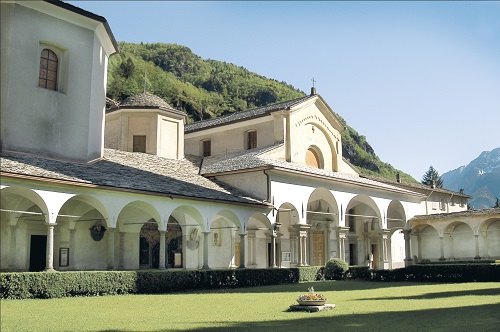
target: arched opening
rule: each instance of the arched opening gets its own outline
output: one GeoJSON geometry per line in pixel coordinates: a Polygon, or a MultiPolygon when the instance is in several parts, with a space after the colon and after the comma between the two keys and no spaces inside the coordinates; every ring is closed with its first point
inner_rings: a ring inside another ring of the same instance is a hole
{"type": "Polygon", "coordinates": [[[406,215],[404,209],[400,201],[393,200],[390,203],[387,210],[387,228],[390,232],[391,235],[390,240],[390,268],[400,268],[405,266],[404,262],[405,256],[405,244],[404,235],[402,231],[405,227],[406,223],[406,215]]]}
{"type": "Polygon", "coordinates": [[[417,253],[418,261],[425,260],[437,260],[441,257],[440,252],[440,239],[439,235],[437,231],[433,226],[425,225],[417,229],[416,238],[417,236],[417,253]]]}
{"type": "Polygon", "coordinates": [[[202,234],[203,228],[203,219],[199,211],[195,208],[191,206],[183,206],[178,207],[173,211],[168,219],[165,250],[166,250],[165,257],[167,267],[191,269],[197,269],[203,267],[203,244],[204,238],[202,234]]]}
{"type": "MultiPolygon", "coordinates": [[[[286,267],[303,264],[306,264],[301,262],[301,258],[304,254],[306,248],[302,249],[304,243],[299,243],[301,240],[301,229],[305,226],[299,224],[300,222],[298,211],[293,204],[287,202],[280,205],[277,211],[276,222],[272,227],[278,227],[279,240],[275,242],[274,252],[278,253],[274,259],[274,263],[272,254],[273,250],[271,238],[268,242],[267,253],[267,260],[268,266],[276,265],[286,267]],[[281,254],[283,252],[286,254],[281,254]]],[[[273,231],[271,228],[269,232],[273,231]]]]}
{"type": "Polygon", "coordinates": [[[444,256],[451,259],[460,260],[466,260],[473,259],[475,255],[475,246],[474,235],[472,230],[470,226],[464,223],[460,222],[456,222],[449,225],[446,229],[444,235],[444,256]]]}
{"type": "Polygon", "coordinates": [[[306,165],[311,167],[323,169],[324,167],[324,161],[323,156],[320,149],[314,146],[310,146],[307,150],[306,152],[305,159],[306,165]]]}
{"type": "Polygon", "coordinates": [[[113,262],[108,262],[107,253],[115,248],[109,248],[110,243],[107,237],[114,236],[114,232],[110,235],[106,208],[96,198],[85,195],[78,195],[71,198],[61,207],[57,221],[57,235],[58,241],[56,241],[55,252],[56,257],[55,261],[61,270],[68,270],[72,269],[81,270],[88,270],[93,269],[100,270],[105,269],[113,262]]]}
{"type": "Polygon", "coordinates": [[[225,269],[238,267],[240,263],[240,255],[239,238],[240,222],[237,216],[232,212],[228,210],[222,210],[216,214],[210,225],[211,235],[209,262],[210,267],[225,269]]]}
{"type": "Polygon", "coordinates": [[[117,239],[116,244],[119,268],[124,269],[128,269],[151,268],[159,266],[159,251],[160,233],[157,221],[161,219],[157,210],[149,204],[143,201],[134,201],[123,207],[118,216],[117,221],[117,239]]]}
{"type": "Polygon", "coordinates": [[[336,251],[336,236],[332,236],[330,231],[332,226],[338,226],[338,219],[339,217],[337,203],[334,197],[330,191],[324,188],[318,188],[313,191],[309,198],[307,206],[307,223],[311,226],[309,234],[310,234],[309,243],[310,248],[309,255],[309,260],[311,265],[320,266],[324,265],[329,257],[329,253],[334,247],[336,251]]]}
{"type": "Polygon", "coordinates": [[[166,258],[166,266],[169,268],[182,268],[183,266],[182,257],[183,259],[183,248],[182,233],[182,229],[179,223],[175,218],[171,216],[168,221],[167,227],[166,240],[166,251],[167,249],[166,258]]]}
{"type": "Polygon", "coordinates": [[[158,225],[154,219],[150,219],[142,225],[140,232],[139,257],[139,265],[141,269],[155,268],[159,268],[159,260],[160,238],[160,233],[158,229],[158,225]]]}
{"type": "Polygon", "coordinates": [[[488,220],[484,221],[480,228],[481,230],[481,242],[480,247],[482,248],[481,252],[482,252],[481,256],[492,259],[500,259],[500,219],[493,218],[488,220]]]}
{"type": "Polygon", "coordinates": [[[271,223],[267,217],[261,213],[256,213],[249,218],[247,229],[247,241],[248,245],[247,256],[247,268],[265,268],[268,266],[267,255],[267,247],[269,232],[271,228],[271,223]]]}
{"type": "Polygon", "coordinates": [[[388,262],[388,239],[379,234],[382,227],[382,220],[380,211],[373,199],[366,195],[358,195],[351,199],[346,209],[345,218],[345,227],[349,228],[348,233],[348,244],[346,247],[346,261],[351,265],[359,265],[370,266],[375,269],[384,268],[385,262],[388,262]]]}
{"type": "Polygon", "coordinates": [[[0,201],[0,265],[0,269],[4,271],[43,271],[46,266],[47,226],[45,218],[47,214],[47,208],[45,203],[41,197],[35,192],[29,189],[14,187],[8,187],[1,190],[0,201]]]}

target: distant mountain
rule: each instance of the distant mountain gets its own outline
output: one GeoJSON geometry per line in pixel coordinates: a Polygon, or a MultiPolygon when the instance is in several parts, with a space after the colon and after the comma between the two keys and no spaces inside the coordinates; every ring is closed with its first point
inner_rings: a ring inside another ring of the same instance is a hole
{"type": "Polygon", "coordinates": [[[474,198],[470,202],[473,208],[478,209],[491,207],[495,204],[497,196],[500,199],[500,148],[496,148],[491,151],[484,151],[475,159],[468,164],[451,171],[444,173],[442,177],[446,189],[457,191],[462,187],[465,193],[470,195],[474,198]]]}

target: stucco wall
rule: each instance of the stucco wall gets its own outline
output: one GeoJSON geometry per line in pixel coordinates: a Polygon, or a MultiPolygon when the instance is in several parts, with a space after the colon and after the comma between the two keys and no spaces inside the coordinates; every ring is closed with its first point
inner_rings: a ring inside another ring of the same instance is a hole
{"type": "Polygon", "coordinates": [[[2,74],[1,83],[2,87],[1,132],[3,149],[36,153],[67,159],[87,161],[101,156],[103,127],[102,120],[105,104],[105,93],[107,57],[93,31],[19,5],[2,4],[2,9],[12,6],[8,13],[10,20],[2,21],[2,47],[8,44],[8,49],[2,49],[2,64],[5,56],[10,71],[2,74]],[[45,47],[54,48],[59,55],[59,92],[38,87],[40,52],[45,47]],[[3,30],[3,24],[10,26],[3,30]]]}
{"type": "Polygon", "coordinates": [[[245,148],[245,136],[248,131],[257,130],[257,147],[262,147],[271,145],[277,142],[275,138],[273,117],[264,117],[266,118],[246,122],[231,126],[225,126],[200,132],[188,133],[185,136],[185,154],[198,155],[202,155],[202,141],[209,139],[211,142],[211,149],[212,155],[224,154],[244,150],[245,148]]]}

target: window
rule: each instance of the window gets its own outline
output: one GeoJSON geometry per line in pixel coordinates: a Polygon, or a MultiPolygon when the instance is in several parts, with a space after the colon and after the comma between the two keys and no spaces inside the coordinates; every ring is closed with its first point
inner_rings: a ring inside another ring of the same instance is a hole
{"type": "Polygon", "coordinates": [[[321,154],[316,148],[310,147],[306,152],[306,157],[305,159],[306,165],[311,167],[323,169],[324,168],[322,155],[321,154]]]}
{"type": "Polygon", "coordinates": [[[446,204],[445,199],[441,199],[440,204],[440,208],[441,210],[445,210],[446,208],[446,204]]]}
{"type": "Polygon", "coordinates": [[[53,90],[57,90],[58,72],[59,60],[55,52],[46,48],[41,51],[40,61],[39,78],[38,83],[39,87],[48,89],[53,90]]]}
{"type": "Polygon", "coordinates": [[[139,152],[146,153],[146,136],[144,135],[134,135],[133,138],[133,152],[139,152]]]}
{"type": "Polygon", "coordinates": [[[202,153],[203,157],[206,157],[211,155],[211,141],[209,140],[206,140],[202,141],[202,153]]]}
{"type": "Polygon", "coordinates": [[[257,147],[257,131],[248,131],[247,134],[247,140],[246,149],[253,149],[257,147]]]}

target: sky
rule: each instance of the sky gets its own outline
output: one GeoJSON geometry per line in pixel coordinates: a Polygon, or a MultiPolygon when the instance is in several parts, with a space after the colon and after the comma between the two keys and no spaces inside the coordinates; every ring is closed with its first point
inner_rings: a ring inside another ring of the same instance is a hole
{"type": "Polygon", "coordinates": [[[117,41],[174,43],[186,46],[202,58],[219,60],[242,66],[258,74],[291,84],[308,94],[314,78],[317,91],[348,124],[366,137],[380,159],[420,180],[431,164],[441,174],[466,164],[482,153],[500,146],[500,2],[380,2],[278,1],[274,2],[142,1],[67,1],[79,7],[105,17],[117,41]]]}

